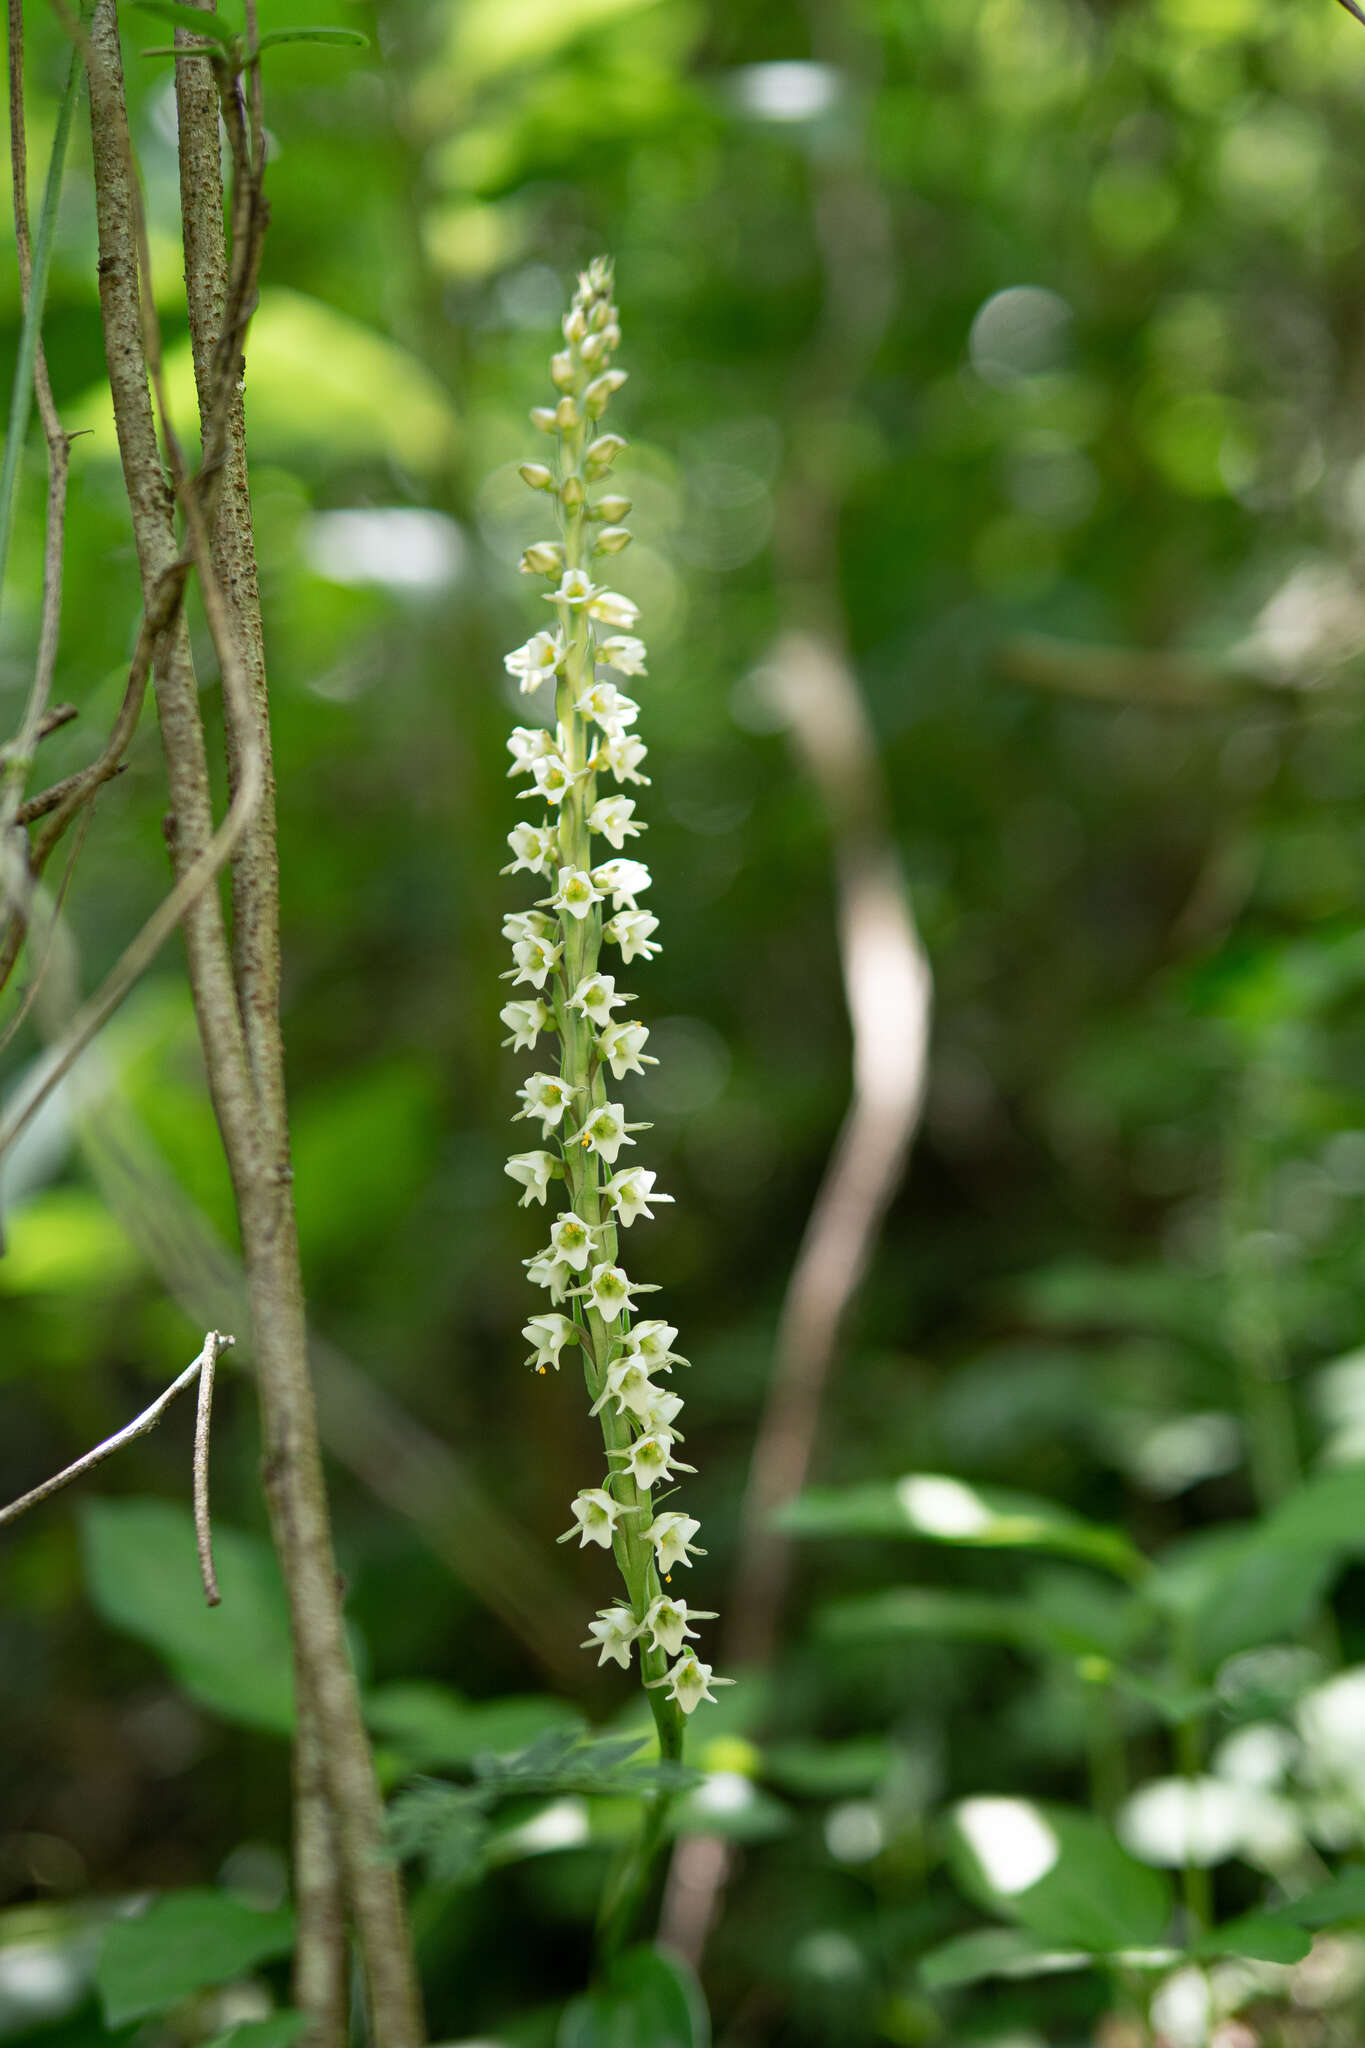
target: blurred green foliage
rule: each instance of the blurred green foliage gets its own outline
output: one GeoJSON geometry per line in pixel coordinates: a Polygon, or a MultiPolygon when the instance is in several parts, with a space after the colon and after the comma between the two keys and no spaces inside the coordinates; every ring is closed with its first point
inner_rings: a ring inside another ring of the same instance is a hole
{"type": "MultiPolygon", "coordinates": [[[[262,0],[263,27],[354,21],[371,47],[268,52],[272,226],[246,381],[280,791],[288,1039],[300,1221],[315,1327],[467,1470],[550,1562],[544,1629],[574,1642],[603,1596],[595,1564],[551,1548],[594,1451],[573,1386],[522,1372],[523,1268],[538,1236],[502,1172],[516,1064],[497,1047],[510,687],[500,664],[534,609],[514,562],[544,520],[516,477],[570,273],[601,248],[615,255],[630,384],[619,403],[637,542],[620,566],[649,638],[650,854],[665,951],[640,988],[662,1065],[636,1096],[668,1191],[648,1261],[689,1358],[689,1504],[707,1529],[695,1595],[720,1608],[781,1295],[850,1086],[827,826],[763,684],[775,634],[799,599],[774,566],[811,475],[839,513],[825,573],[840,601],[937,990],[928,1117],[845,1344],[824,1416],[779,1672],[694,1723],[689,1826],[731,1836],[737,1855],[704,1978],[725,2042],[1127,2046],[1153,1983],[1165,2039],[1201,2040],[1234,2008],[1255,2041],[1344,2044],[1365,2039],[1365,1633],[1361,1200],[1365,1187],[1362,289],[1365,33],[1327,0],[499,0],[262,0]],[[811,383],[829,288],[820,211],[847,178],[885,218],[884,315],[851,393],[811,383]],[[1056,1859],[1025,1884],[988,1861],[1002,1841],[1056,1859]],[[1202,1902],[1218,1922],[1195,1969],[1181,1956],[1202,1902]]],[[[160,1891],[256,1918],[245,1947],[152,1995],[186,2039],[281,2043],[286,1686],[242,1335],[221,1373],[213,1477],[224,1607],[198,1609],[187,1513],[189,1412],[5,1534],[0,1578],[0,2034],[83,2048],[131,2016],[108,1985],[173,1896],[102,1934],[108,1911],[160,1891]]],[[[476,1887],[420,1861],[411,1875],[434,2038],[525,2044],[572,2042],[702,2039],[688,1986],[642,1958],[581,2002],[601,1872],[627,1810],[610,1790],[537,1792],[487,1818],[479,1763],[578,1728],[635,1735],[619,1673],[547,1680],[506,1608],[471,1589],[427,1495],[379,1500],[352,1459],[334,1477],[348,1609],[386,1783],[404,1800],[422,1771],[505,1845],[476,1887]]],[[[174,948],[5,1166],[7,1252],[0,1264],[0,1499],[15,1496],[133,1415],[198,1348],[193,1306],[231,1283],[232,1211],[174,948]]],[[[136,576],[102,374],[87,147],[77,125],[44,337],[74,461],[58,696],[82,715],[43,744],[45,780],[87,760],[112,717],[137,624],[136,576]]],[[[150,711],[75,868],[67,918],[87,988],[164,890],[163,783],[150,711]]],[[[124,32],[174,407],[190,416],[168,63],[137,55],[161,30],[130,11],[124,32]]],[[[16,725],[37,636],[43,473],[33,442],[0,620],[0,733],[16,725]]],[[[29,7],[29,150],[41,177],[67,53],[55,18],[29,7]]],[[[0,374],[8,379],[20,327],[13,252],[0,266],[0,374]]],[[[5,1054],[11,1080],[42,1050],[30,1026],[5,1054]]],[[[218,718],[211,650],[196,624],[207,718],[218,718]]]]}

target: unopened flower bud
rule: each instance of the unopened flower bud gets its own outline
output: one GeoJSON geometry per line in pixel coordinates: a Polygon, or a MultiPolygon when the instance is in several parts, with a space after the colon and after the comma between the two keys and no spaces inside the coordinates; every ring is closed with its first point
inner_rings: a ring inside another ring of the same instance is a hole
{"type": "Polygon", "coordinates": [[[599,418],[604,412],[613,393],[621,387],[627,379],[627,373],[619,369],[605,371],[588,385],[584,395],[585,407],[590,418],[599,418]]]}
{"type": "Polygon", "coordinates": [[[565,559],[563,546],[556,542],[537,542],[528,546],[522,555],[519,566],[522,573],[529,574],[558,575],[563,568],[565,559]]]}
{"type": "Polygon", "coordinates": [[[617,494],[608,494],[599,499],[588,515],[594,520],[617,524],[621,523],[627,516],[632,508],[632,501],[627,497],[617,494]]]}
{"type": "Polygon", "coordinates": [[[553,474],[546,465],[528,461],[519,466],[519,474],[528,487],[534,490],[545,490],[553,487],[553,474]]]}
{"type": "Polygon", "coordinates": [[[580,425],[580,416],[578,408],[573,398],[566,396],[559,401],[554,413],[554,425],[561,431],[570,431],[580,425]]]}
{"type": "Polygon", "coordinates": [[[599,299],[594,303],[588,322],[590,328],[595,331],[599,331],[608,325],[612,318],[614,310],[606,299],[599,299]]]}
{"type": "Polygon", "coordinates": [[[559,492],[560,501],[567,510],[576,510],[584,503],[585,490],[582,478],[575,472],[564,479],[559,492]]]}
{"type": "Polygon", "coordinates": [[[623,448],[627,445],[623,437],[609,433],[600,436],[592,442],[587,451],[584,462],[584,470],[589,481],[596,480],[606,474],[623,448]]]}
{"type": "Polygon", "coordinates": [[[551,357],[550,370],[552,380],[558,390],[567,391],[572,387],[575,372],[571,355],[568,351],[563,351],[551,357]]]}
{"type": "Polygon", "coordinates": [[[609,308],[612,317],[603,332],[603,339],[608,352],[612,352],[619,346],[621,339],[621,331],[614,318],[615,308],[609,308]]]}
{"type": "Polygon", "coordinates": [[[594,553],[601,555],[613,555],[620,552],[630,544],[632,536],[628,528],[617,525],[603,528],[597,536],[594,553]]]}
{"type": "Polygon", "coordinates": [[[546,433],[554,432],[557,424],[555,410],[547,407],[537,407],[532,409],[530,416],[532,424],[539,430],[546,433]]]}
{"type": "Polygon", "coordinates": [[[585,337],[580,348],[580,356],[585,363],[593,363],[603,355],[605,346],[603,336],[599,333],[593,333],[585,337]]]}
{"type": "Polygon", "coordinates": [[[587,322],[583,309],[576,304],[563,320],[562,325],[565,341],[571,343],[584,341],[587,331],[587,322]]]}

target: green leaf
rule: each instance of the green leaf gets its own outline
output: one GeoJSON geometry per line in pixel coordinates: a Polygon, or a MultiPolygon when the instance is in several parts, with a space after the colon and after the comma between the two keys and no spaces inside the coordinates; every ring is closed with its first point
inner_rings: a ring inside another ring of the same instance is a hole
{"type": "Polygon", "coordinates": [[[881,1640],[925,1636],[1001,1642],[1070,1657],[1107,1655],[1107,1644],[1030,1606],[1022,1599],[960,1593],[942,1588],[900,1588],[834,1601],[821,1611],[817,1623],[818,1633],[840,1640],[881,1640]]]}
{"type": "Polygon", "coordinates": [[[1305,1928],[1322,1927],[1365,1918],[1365,1866],[1353,1865],[1344,1868],[1328,1881],[1303,1895],[1276,1908],[1277,1916],[1305,1928]]]}
{"type": "Polygon", "coordinates": [[[764,1775],[788,1793],[811,1798],[846,1798],[870,1791],[882,1783],[892,1767],[895,1751],[884,1738],[872,1734],[834,1742],[807,1741],[778,1744],[767,1750],[763,1759],[764,1775]]]}
{"type": "Polygon", "coordinates": [[[368,47],[369,38],[359,30],[337,27],[320,27],[272,31],[261,38],[258,49],[262,52],[271,46],[294,43],[312,43],[330,45],[347,45],[368,47]]]}
{"type": "MultiPolygon", "coordinates": [[[[228,1894],[204,1889],[171,1893],[156,1900],[141,1917],[116,1921],[107,1929],[94,1976],[108,2026],[117,2027],[166,2009],[194,1993],[236,1978],[261,1962],[287,1954],[293,1945],[294,1917],[288,1908],[262,1913],[228,1894]]],[[[274,2042],[254,2044],[254,2048],[279,2048],[274,2042]]]]}
{"type": "Polygon", "coordinates": [[[1159,1945],[1166,1936],[1172,1901],[1166,1876],[1129,1856],[1103,1822],[1079,1810],[1020,1799],[983,1797],[963,1801],[951,1816],[953,1861],[963,1887],[981,1906],[1014,1920],[1054,1947],[1100,1953],[1159,1945]]]}
{"type": "Polygon", "coordinates": [[[585,1729],[580,1716],[563,1703],[543,1696],[511,1696],[473,1704],[449,1688],[426,1682],[410,1682],[379,1688],[367,1695],[365,1708],[368,1725],[396,1749],[411,1768],[421,1770],[470,1764],[483,1753],[520,1751],[549,1729],[569,1729],[576,1741],[585,1729]]]}
{"type": "Polygon", "coordinates": [[[1022,1977],[1090,1966],[1096,1959],[1083,1951],[1058,1951],[1036,1935],[1017,1927],[989,1927],[958,1936],[923,1955],[919,1964],[919,1976],[926,1990],[940,1991],[963,1987],[994,1976],[1022,1977]]]}
{"type": "Polygon", "coordinates": [[[281,2009],[260,2020],[240,2022],[221,2033],[205,2044],[205,2048],[287,2048],[309,2029],[309,2020],[306,2014],[290,2009],[281,2009]]]}
{"type": "Polygon", "coordinates": [[[1095,1525],[1042,1498],[1005,1489],[970,1485],[946,1474],[910,1473],[893,1482],[869,1482],[845,1488],[811,1489],[797,1499],[780,1518],[783,1527],[801,1536],[907,1536],[954,1546],[1024,1549],[1073,1556],[1134,1580],[1148,1568],[1141,1554],[1120,1532],[1095,1525]]]}
{"type": "Polygon", "coordinates": [[[490,1826],[488,1810],[493,1798],[482,1788],[458,1787],[433,1781],[422,1781],[403,1792],[391,1805],[388,1817],[391,1846],[400,1860],[422,1860],[432,1884],[456,1888],[476,1881],[484,1871],[490,1826]]]}
{"type": "Polygon", "coordinates": [[[1198,1956],[1243,1956],[1254,1960],[1280,1964],[1296,1964],[1309,1953],[1312,1945],[1310,1937],[1299,1927],[1285,1920],[1253,1912],[1223,1924],[1212,1930],[1197,1943],[1191,1952],[1198,1956]]]}
{"type": "Polygon", "coordinates": [[[1160,1557],[1143,1590],[1158,1608],[1184,1618],[1186,1639],[1201,1671],[1210,1672],[1242,1650],[1293,1637],[1317,1611],[1338,1565],[1336,1547],[1325,1540],[1320,1548],[1296,1541],[1280,1543],[1269,1535],[1275,1517],[1263,1525],[1223,1526],[1185,1539],[1160,1557]]]}
{"type": "Polygon", "coordinates": [[[1289,1494],[1260,1526],[1258,1543],[1267,1549],[1288,1554],[1316,1553],[1343,1554],[1365,1551],[1365,1466],[1357,1464],[1335,1468],[1309,1480],[1289,1494]]]}
{"type": "Polygon", "coordinates": [[[227,48],[241,32],[217,13],[207,10],[203,11],[175,0],[131,0],[140,10],[166,21],[179,28],[212,40],[227,48]]]}
{"type": "Polygon", "coordinates": [[[95,1607],[110,1625],[150,1645],[165,1661],[186,1691],[224,1718],[283,1735],[292,1730],[292,1671],[286,1600],[273,1556],[266,1541],[214,1521],[214,1553],[223,1602],[211,1610],[203,1599],[191,1512],[163,1500],[135,1499],[89,1501],[80,1517],[86,1584],[95,1607]]]}
{"type": "Polygon", "coordinates": [[[695,1977],[680,1958],[643,1945],[623,1952],[610,1967],[604,1985],[570,2004],[563,2014],[556,2039],[556,2048],[709,2048],[711,2035],[705,2000],[695,1977]]]}

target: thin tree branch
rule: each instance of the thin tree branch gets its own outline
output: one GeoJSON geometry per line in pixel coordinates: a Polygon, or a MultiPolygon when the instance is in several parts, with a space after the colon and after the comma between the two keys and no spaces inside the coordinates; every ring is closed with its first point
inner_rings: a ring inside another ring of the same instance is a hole
{"type": "Polygon", "coordinates": [[[223,1340],[213,1341],[212,1337],[206,1343],[198,1386],[193,1462],[193,1503],[198,1559],[207,1604],[211,1607],[220,1604],[221,1596],[214,1567],[209,1495],[209,1460],[212,1405],[217,1357],[223,1340]]]}
{"type": "MultiPolygon", "coordinates": [[[[232,1336],[209,1331],[199,1354],[157,1399],[136,1418],[60,1472],[0,1510],[0,1528],[18,1519],[20,1515],[98,1466],[126,1444],[149,1433],[180,1394],[196,1380],[200,1382],[200,1421],[197,1427],[195,1452],[196,1516],[198,1520],[201,1427],[204,1438],[202,1464],[206,1475],[208,1406],[203,1390],[206,1383],[211,1390],[214,1370],[219,1352],[236,1341],[232,1336]]],[[[205,1573],[205,1592],[211,1606],[220,1598],[212,1578],[211,1557],[205,1573]]],[[[207,1519],[206,1478],[203,1513],[207,1519]]],[[[200,1557],[202,1565],[206,1549],[201,1541],[200,1557]]]]}

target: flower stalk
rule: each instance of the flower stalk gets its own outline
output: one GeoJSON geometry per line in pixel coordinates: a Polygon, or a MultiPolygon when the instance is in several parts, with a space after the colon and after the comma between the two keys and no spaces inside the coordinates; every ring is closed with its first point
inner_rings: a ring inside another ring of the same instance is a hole
{"type": "MultiPolygon", "coordinates": [[[[631,731],[640,710],[622,684],[646,673],[646,648],[634,635],[636,605],[595,580],[597,565],[629,544],[629,500],[610,488],[594,496],[626,443],[599,426],[626,373],[611,366],[620,338],[609,262],[598,258],[581,277],[551,369],[557,402],[532,412],[532,423],[554,441],[553,458],[521,466],[527,487],[555,499],[559,535],[526,548],[520,567],[548,580],[555,621],[505,658],[524,695],[553,690],[554,725],[516,727],[508,746],[534,812],[509,834],[513,871],[541,877],[545,892],[533,910],[510,915],[503,929],[513,947],[513,998],[501,1012],[514,1046],[532,1051],[543,1033],[559,1041],[558,1071],[546,1059],[522,1086],[516,1118],[539,1121],[542,1148],[512,1156],[506,1170],[523,1188],[522,1206],[547,1205],[550,1187],[562,1182],[564,1202],[544,1250],[526,1262],[530,1279],[549,1293],[550,1309],[527,1322],[531,1366],[542,1375],[576,1344],[603,1442],[605,1472],[572,1503],[573,1523],[561,1539],[612,1550],[625,1593],[599,1612],[584,1646],[627,1669],[636,1656],[665,1760],[681,1759],[686,1719],[720,1682],[694,1652],[696,1612],[667,1590],[674,1571],[697,1555],[695,1519],[657,1506],[678,1473],[695,1470],[679,1456],[681,1398],[654,1377],[686,1362],[670,1349],[677,1331],[640,1315],[638,1298],[656,1290],[631,1278],[622,1263],[621,1234],[670,1197],[656,1189],[654,1173],[621,1156],[650,1125],[630,1120],[612,1092],[627,1074],[644,1072],[648,1030],[639,1020],[614,1015],[633,1002],[601,957],[613,945],[623,966],[653,957],[658,920],[638,904],[651,875],[628,848],[645,828],[626,785],[644,786],[645,744],[631,731]]],[[[663,1816],[651,1813],[640,1852],[649,1864],[663,1816]]],[[[623,1892],[637,1895],[648,1875],[638,1855],[623,1892]]]]}

